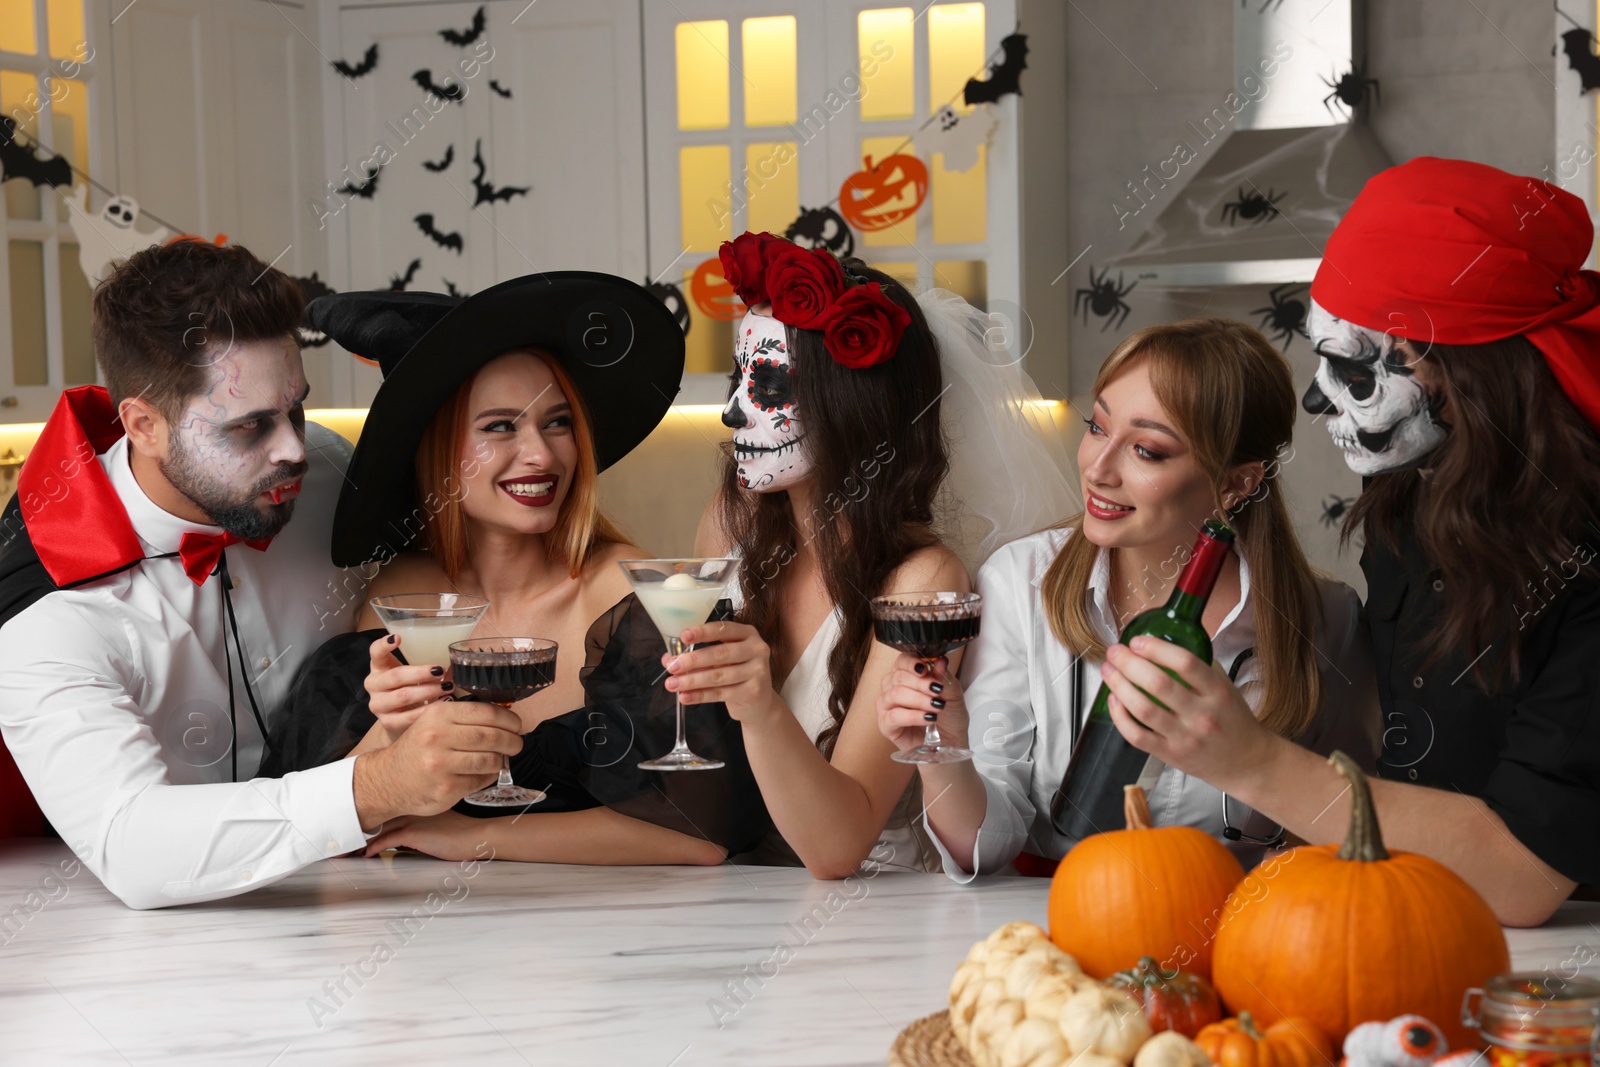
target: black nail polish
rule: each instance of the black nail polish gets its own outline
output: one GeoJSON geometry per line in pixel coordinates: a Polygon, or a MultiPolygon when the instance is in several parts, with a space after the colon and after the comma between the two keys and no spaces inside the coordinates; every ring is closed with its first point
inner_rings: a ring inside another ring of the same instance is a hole
{"type": "Polygon", "coordinates": [[[929,684],[931,692],[936,695],[942,693],[944,687],[943,687],[942,683],[933,682],[929,684]]]}
{"type": "Polygon", "coordinates": [[[454,683],[450,681],[441,682],[441,689],[447,692],[452,691],[454,687],[454,683]]]}
{"type": "Polygon", "coordinates": [[[397,639],[397,635],[391,634],[386,639],[388,644],[394,644],[397,639]]]}
{"type": "Polygon", "coordinates": [[[942,709],[945,707],[945,703],[942,699],[936,698],[931,699],[931,705],[936,709],[942,709]]]}
{"type": "Polygon", "coordinates": [[[433,666],[431,669],[431,674],[436,677],[441,677],[444,673],[444,668],[441,666],[433,666]]]}
{"type": "Polygon", "coordinates": [[[937,714],[930,712],[924,714],[923,718],[929,722],[933,722],[937,720],[937,714]]]}
{"type": "Polygon", "coordinates": [[[927,673],[928,669],[925,663],[919,662],[914,665],[914,671],[919,675],[923,675],[927,673]]]}

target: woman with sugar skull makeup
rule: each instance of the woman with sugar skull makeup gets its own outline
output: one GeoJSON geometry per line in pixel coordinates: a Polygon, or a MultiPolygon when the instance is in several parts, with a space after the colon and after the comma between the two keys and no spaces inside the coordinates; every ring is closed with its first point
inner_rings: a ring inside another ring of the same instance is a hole
{"type": "Polygon", "coordinates": [[[1069,491],[1026,413],[1031,387],[1012,358],[985,360],[981,343],[989,318],[942,289],[915,297],[885,273],[765,234],[745,234],[721,249],[725,275],[750,310],[737,327],[733,381],[722,419],[731,431],[722,487],[702,521],[696,552],[742,557],[734,597],[738,619],[695,627],[686,640],[718,643],[663,662],[686,703],[722,700],[743,728],[744,745],[776,829],[749,857],[752,862],[802,864],[819,877],[845,877],[860,868],[934,870],[938,859],[915,821],[920,806],[912,768],[889,759],[894,747],[877,732],[872,703],[897,654],[873,640],[869,597],[891,592],[970,589],[967,565],[999,542],[1050,521],[1069,491]]]}
{"type": "MultiPolygon", "coordinates": [[[[1303,406],[1328,418],[1328,430],[1365,489],[1345,520],[1345,537],[1363,534],[1370,628],[1386,730],[1372,793],[1389,847],[1427,854],[1451,866],[1482,894],[1505,925],[1540,925],[1576,888],[1600,885],[1600,579],[1600,274],[1584,269],[1594,232],[1583,201],[1551,185],[1466,161],[1419,158],[1370,179],[1330,239],[1313,287],[1309,331],[1322,362],[1303,406]]],[[[1178,649],[1115,649],[1112,716],[1129,742],[1227,791],[1311,842],[1332,842],[1342,834],[1348,804],[1341,777],[1316,757],[1262,731],[1223,679],[1178,649]],[[1159,670],[1164,665],[1195,686],[1186,692],[1159,670]],[[1138,686],[1168,706],[1156,707],[1138,686]]]]}

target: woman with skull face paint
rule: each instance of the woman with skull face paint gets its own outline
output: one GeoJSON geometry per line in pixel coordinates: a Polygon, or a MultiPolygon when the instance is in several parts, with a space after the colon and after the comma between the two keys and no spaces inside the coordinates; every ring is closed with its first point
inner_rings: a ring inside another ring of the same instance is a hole
{"type": "MultiPolygon", "coordinates": [[[[1580,886],[1600,886],[1600,744],[1600,433],[1600,274],[1582,269],[1594,236],[1583,201],[1549,184],[1463,161],[1420,158],[1370,179],[1330,239],[1312,290],[1310,331],[1322,364],[1303,405],[1320,416],[1366,488],[1346,520],[1345,535],[1364,534],[1367,607],[1386,731],[1372,793],[1389,847],[1424,853],[1449,865],[1479,891],[1506,925],[1538,925],[1580,886]]],[[[1311,842],[1334,841],[1348,811],[1342,779],[1319,759],[1262,731],[1231,690],[1191,657],[1169,646],[1116,651],[1112,716],[1129,742],[1239,797],[1311,842]],[[1195,689],[1184,692],[1159,667],[1179,672],[1195,689]],[[1156,708],[1136,687],[1141,685],[1171,709],[1156,708]]]]}
{"type": "Polygon", "coordinates": [[[684,634],[690,642],[721,642],[664,662],[669,686],[691,704],[722,700],[743,728],[744,746],[777,830],[751,855],[751,863],[802,864],[820,878],[841,878],[862,867],[931,870],[937,858],[912,823],[917,800],[911,767],[889,760],[893,748],[876,730],[870,704],[897,654],[873,640],[870,596],[897,591],[970,589],[966,567],[934,532],[934,502],[949,465],[940,420],[941,371],[938,352],[918,300],[892,278],[851,259],[841,265],[827,250],[806,250],[768,234],[747,234],[722,247],[725,274],[750,309],[738,326],[732,387],[722,420],[732,431],[721,487],[701,523],[697,553],[742,557],[734,598],[739,621],[712,622],[684,634]]]}
{"type": "MultiPolygon", "coordinates": [[[[1378,750],[1379,721],[1369,653],[1354,590],[1312,572],[1296,540],[1277,477],[1296,422],[1294,384],[1286,361],[1255,328],[1227,319],[1199,319],[1143,329],[1124,339],[1101,366],[1077,459],[1082,491],[1076,516],[1000,548],[979,571],[977,589],[985,598],[983,625],[957,681],[945,684],[941,733],[976,750],[973,762],[921,767],[923,793],[941,797],[926,818],[948,875],[960,882],[1008,870],[1047,876],[1079,837],[1060,815],[1071,761],[1102,679],[1112,676],[1105,652],[1133,615],[1163,605],[1179,578],[1198,528],[1208,519],[1225,519],[1237,533],[1202,615],[1224,686],[1238,686],[1268,732],[1322,753],[1342,748],[1369,770],[1378,750]]],[[[1248,867],[1283,839],[1280,831],[1246,805],[1194,777],[1150,759],[1140,775],[1156,825],[1192,826],[1219,836],[1248,867]]],[[[899,745],[911,745],[930,695],[907,661],[877,702],[880,728],[899,745]]]]}

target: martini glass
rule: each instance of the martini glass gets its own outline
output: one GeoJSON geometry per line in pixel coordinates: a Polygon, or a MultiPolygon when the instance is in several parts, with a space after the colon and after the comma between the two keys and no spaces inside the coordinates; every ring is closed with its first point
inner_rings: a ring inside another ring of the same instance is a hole
{"type": "Polygon", "coordinates": [[[374,610],[389,632],[401,638],[402,662],[411,665],[429,665],[446,666],[450,664],[449,647],[452,643],[468,639],[490,603],[486,598],[459,593],[410,593],[373,598],[370,602],[374,610]]]}
{"type": "MultiPolygon", "coordinates": [[[[981,620],[982,598],[980,594],[937,591],[895,594],[876,597],[871,602],[875,636],[878,641],[931,665],[937,659],[970,642],[978,635],[981,620]]],[[[897,762],[917,764],[953,763],[972,759],[971,749],[943,745],[936,723],[925,725],[924,743],[910,749],[893,753],[890,757],[897,762]]]]}
{"type": "MultiPolygon", "coordinates": [[[[635,593],[660,632],[672,657],[680,655],[689,648],[678,637],[682,630],[704,623],[722,598],[733,575],[736,560],[729,558],[687,558],[619,561],[635,593]]],[[[723,762],[698,756],[688,748],[685,737],[685,706],[679,693],[676,708],[676,741],[673,749],[660,758],[639,763],[640,769],[666,771],[716,769],[724,766],[723,762]]]]}
{"type": "MultiPolygon", "coordinates": [[[[457,693],[506,708],[554,683],[558,644],[551,640],[523,637],[497,637],[456,642],[447,647],[457,693]]],[[[544,792],[515,785],[510,772],[509,757],[503,755],[497,783],[464,797],[465,802],[488,807],[521,807],[541,802],[547,797],[544,792]]]]}

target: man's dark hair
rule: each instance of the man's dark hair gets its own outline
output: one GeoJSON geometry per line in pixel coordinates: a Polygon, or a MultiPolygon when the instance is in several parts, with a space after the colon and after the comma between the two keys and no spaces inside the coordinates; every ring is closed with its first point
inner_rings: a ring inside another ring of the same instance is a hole
{"type": "Polygon", "coordinates": [[[168,419],[174,419],[190,397],[203,389],[214,352],[230,344],[293,337],[303,314],[303,298],[294,279],[264,263],[241,245],[217,245],[197,240],[182,240],[141,250],[119,264],[97,287],[92,298],[93,347],[113,404],[142,395],[168,419]]]}

